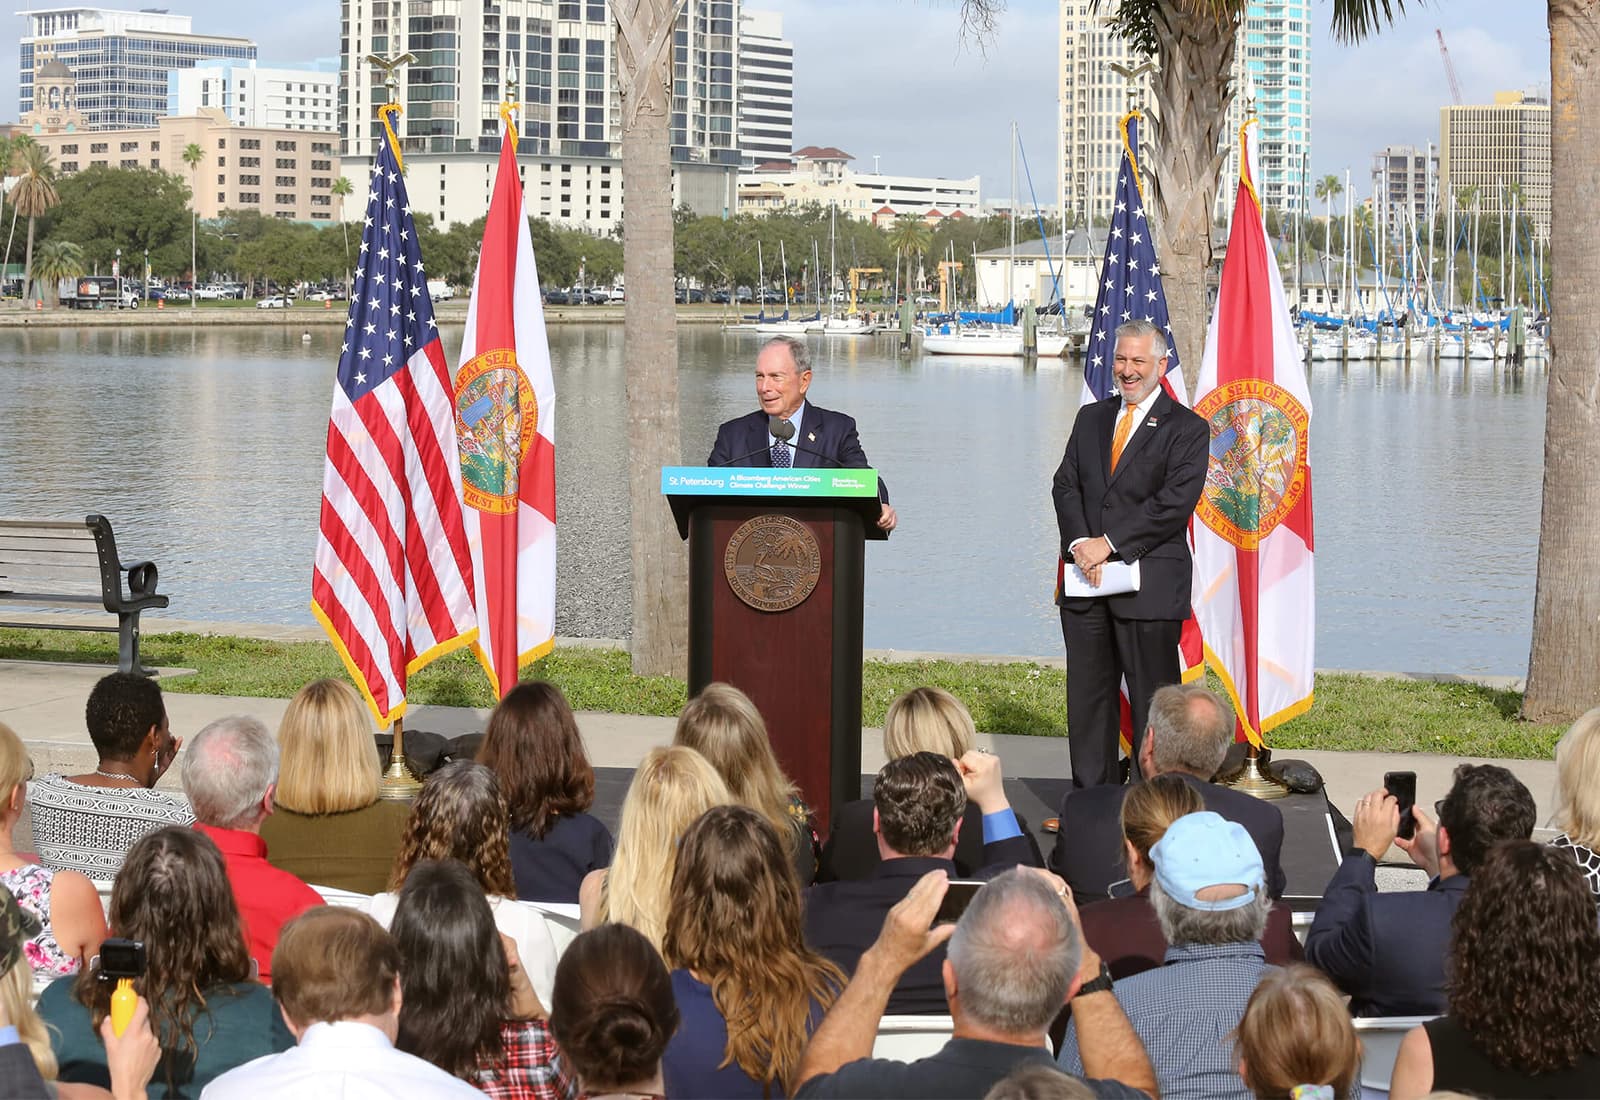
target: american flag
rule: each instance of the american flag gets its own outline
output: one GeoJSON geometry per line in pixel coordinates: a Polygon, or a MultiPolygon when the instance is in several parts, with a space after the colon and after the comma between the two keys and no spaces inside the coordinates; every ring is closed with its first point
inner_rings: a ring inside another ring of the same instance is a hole
{"type": "Polygon", "coordinates": [[[313,610],[333,641],[381,726],[404,714],[408,673],[478,636],[471,559],[464,531],[452,381],[440,340],[391,129],[376,157],[333,397],[313,580],[313,610]]]}

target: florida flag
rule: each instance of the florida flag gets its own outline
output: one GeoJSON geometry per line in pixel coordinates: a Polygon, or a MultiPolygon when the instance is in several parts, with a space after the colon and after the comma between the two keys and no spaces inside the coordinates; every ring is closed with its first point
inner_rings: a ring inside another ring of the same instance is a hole
{"type": "Polygon", "coordinates": [[[1193,528],[1195,562],[1192,603],[1204,639],[1207,664],[1218,674],[1233,702],[1241,736],[1262,747],[1265,733],[1307,710],[1312,703],[1315,617],[1309,391],[1277,267],[1269,249],[1258,191],[1254,119],[1241,127],[1241,173],[1217,303],[1208,335],[1193,409],[1209,422],[1211,438],[1208,474],[1193,528]]]}
{"type": "Polygon", "coordinates": [[[472,555],[479,627],[478,653],[498,698],[517,684],[519,665],[549,653],[554,637],[556,541],[554,434],[555,393],[535,262],[515,156],[517,136],[510,105],[503,105],[504,137],[471,296],[454,392],[467,536],[472,555]]]}

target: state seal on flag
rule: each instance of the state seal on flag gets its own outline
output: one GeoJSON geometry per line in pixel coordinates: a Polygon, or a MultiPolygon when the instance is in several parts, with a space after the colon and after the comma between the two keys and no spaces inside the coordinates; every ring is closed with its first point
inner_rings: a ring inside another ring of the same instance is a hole
{"type": "Polygon", "coordinates": [[[1208,528],[1241,550],[1253,550],[1294,509],[1304,495],[1308,480],[1309,411],[1288,391],[1267,380],[1251,378],[1232,381],[1216,388],[1195,405],[1195,411],[1208,422],[1211,438],[1207,480],[1195,513],[1208,528]]]}
{"type": "Polygon", "coordinates": [[[492,514],[512,514],[517,509],[521,460],[530,445],[538,426],[538,404],[532,385],[520,369],[513,349],[496,348],[476,356],[458,371],[455,384],[455,411],[464,502],[470,507],[492,514]]]}

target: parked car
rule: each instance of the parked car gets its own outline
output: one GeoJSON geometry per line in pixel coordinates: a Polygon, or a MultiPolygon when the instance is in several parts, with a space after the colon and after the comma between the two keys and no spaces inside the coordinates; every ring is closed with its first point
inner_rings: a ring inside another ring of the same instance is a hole
{"type": "Polygon", "coordinates": [[[724,289],[719,289],[712,292],[710,296],[710,301],[715,304],[728,304],[730,301],[730,294],[728,290],[724,289]]]}
{"type": "Polygon", "coordinates": [[[752,290],[747,286],[739,286],[735,293],[735,300],[740,303],[751,303],[755,300],[752,290]]]}
{"type": "Polygon", "coordinates": [[[257,309],[286,309],[290,304],[290,299],[282,295],[278,295],[262,299],[257,302],[257,309]]]}
{"type": "Polygon", "coordinates": [[[706,300],[706,296],[703,290],[696,288],[691,288],[688,292],[688,302],[692,304],[704,303],[706,300]]]}
{"type": "Polygon", "coordinates": [[[768,288],[762,288],[759,294],[759,301],[763,303],[775,303],[784,301],[783,295],[778,291],[768,288]]]}
{"type": "Polygon", "coordinates": [[[917,306],[937,306],[939,303],[939,298],[929,295],[921,295],[914,300],[917,306]]]}
{"type": "Polygon", "coordinates": [[[559,288],[554,288],[544,292],[544,302],[549,305],[567,305],[570,301],[569,296],[566,291],[559,288]]]}
{"type": "Polygon", "coordinates": [[[305,300],[313,302],[330,301],[335,300],[334,292],[326,290],[317,289],[313,290],[306,294],[305,300]]]}

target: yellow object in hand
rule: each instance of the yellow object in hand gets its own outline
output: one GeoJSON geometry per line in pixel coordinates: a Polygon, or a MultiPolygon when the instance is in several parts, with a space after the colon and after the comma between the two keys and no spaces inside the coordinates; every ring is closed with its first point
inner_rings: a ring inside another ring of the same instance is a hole
{"type": "Polygon", "coordinates": [[[111,999],[110,1012],[114,1034],[120,1037],[126,1030],[136,1010],[138,997],[129,978],[120,978],[111,999]]]}

